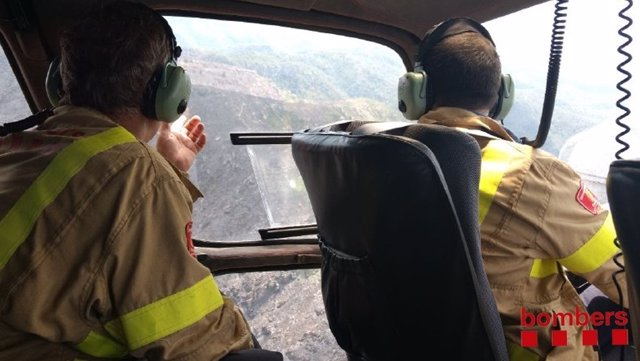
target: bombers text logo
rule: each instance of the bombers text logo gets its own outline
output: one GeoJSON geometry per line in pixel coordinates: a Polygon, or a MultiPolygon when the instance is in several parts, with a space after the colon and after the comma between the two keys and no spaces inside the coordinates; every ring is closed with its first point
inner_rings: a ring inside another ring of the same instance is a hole
{"type": "Polygon", "coordinates": [[[597,311],[590,313],[584,311],[577,306],[573,312],[541,312],[537,313],[529,312],[523,307],[521,307],[521,326],[522,326],[520,343],[522,347],[538,347],[538,331],[534,330],[527,330],[528,327],[532,328],[537,326],[554,328],[551,332],[551,346],[567,346],[567,331],[559,328],[562,326],[593,326],[591,327],[582,329],[580,337],[583,346],[594,346],[598,344],[598,331],[592,327],[607,326],[615,327],[611,330],[611,344],[617,346],[628,345],[629,341],[628,330],[625,328],[629,322],[627,312],[622,310],[618,311],[609,311],[603,312],[597,311]]]}

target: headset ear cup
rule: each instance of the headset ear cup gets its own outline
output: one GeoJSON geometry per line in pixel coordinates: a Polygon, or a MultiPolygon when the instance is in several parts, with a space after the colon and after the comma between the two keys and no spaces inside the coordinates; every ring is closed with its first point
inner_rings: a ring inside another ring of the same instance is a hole
{"type": "Polygon", "coordinates": [[[430,91],[429,92],[428,77],[425,71],[419,70],[417,71],[409,72],[400,77],[398,83],[398,108],[406,119],[411,120],[416,120],[421,116],[427,112],[432,103],[430,91]]]}
{"type": "Polygon", "coordinates": [[[515,94],[515,85],[512,78],[510,74],[503,74],[501,80],[501,85],[499,93],[498,101],[491,113],[491,117],[497,120],[502,121],[508,114],[513,105],[515,94]]]}
{"type": "Polygon", "coordinates": [[[191,84],[190,79],[183,68],[170,61],[165,66],[160,76],[155,89],[150,90],[156,95],[152,97],[155,114],[155,118],[161,121],[168,122],[173,122],[186,110],[191,92],[191,84]]]}
{"type": "Polygon", "coordinates": [[[45,85],[48,98],[50,102],[53,106],[57,106],[62,98],[63,93],[62,80],[60,74],[60,58],[56,57],[50,64],[48,69],[47,74],[45,81],[45,85]]]}

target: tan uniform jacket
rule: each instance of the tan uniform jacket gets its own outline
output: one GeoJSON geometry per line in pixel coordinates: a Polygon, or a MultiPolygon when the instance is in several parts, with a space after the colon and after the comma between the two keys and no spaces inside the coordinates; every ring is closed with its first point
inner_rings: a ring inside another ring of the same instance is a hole
{"type": "MultiPolygon", "coordinates": [[[[616,302],[620,299],[611,274],[620,269],[612,259],[620,250],[614,245],[615,233],[610,213],[601,207],[579,177],[570,167],[547,152],[514,142],[508,134],[496,121],[462,109],[439,107],[424,115],[418,122],[470,129],[482,148],[479,212],[481,227],[481,248],[486,272],[500,312],[512,360],[598,360],[592,346],[583,346],[581,333],[585,327],[566,318],[555,325],[540,326],[530,315],[566,313],[586,312],[583,302],[565,275],[565,269],[582,276],[616,302]],[[538,331],[538,347],[521,348],[521,330],[538,331]],[[551,346],[551,330],[566,330],[567,346],[551,346]]],[[[622,273],[617,278],[626,296],[625,278],[622,273]]],[[[609,322],[623,322],[611,316],[609,322]]]]}
{"type": "Polygon", "coordinates": [[[37,129],[0,138],[0,360],[79,360],[137,358],[153,360],[218,360],[231,350],[252,347],[251,335],[243,317],[232,301],[222,296],[210,272],[193,258],[188,249],[191,238],[192,191],[200,193],[159,154],[105,116],[88,109],[65,106],[56,109],[56,113],[37,129]]]}

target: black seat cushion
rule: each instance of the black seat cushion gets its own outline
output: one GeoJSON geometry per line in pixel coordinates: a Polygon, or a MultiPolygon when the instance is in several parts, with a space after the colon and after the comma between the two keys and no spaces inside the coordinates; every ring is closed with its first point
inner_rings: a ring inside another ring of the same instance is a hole
{"type": "Polygon", "coordinates": [[[425,359],[431,347],[441,347],[448,360],[507,360],[502,330],[480,257],[477,215],[480,151],[474,139],[464,133],[444,127],[409,124],[389,130],[384,134],[348,134],[365,123],[359,123],[357,127],[341,124],[338,131],[331,127],[294,134],[292,145],[293,156],[304,180],[318,224],[324,259],[322,267],[322,290],[329,324],[340,346],[355,358],[375,360],[425,359]]]}
{"type": "MultiPolygon", "coordinates": [[[[625,273],[627,284],[627,294],[623,295],[628,298],[630,309],[630,319],[635,346],[640,345],[640,299],[639,295],[640,289],[640,224],[639,220],[640,210],[640,160],[617,160],[611,163],[607,180],[607,195],[618,239],[623,252],[625,273]]],[[[636,359],[640,360],[640,350],[636,349],[636,359]]]]}

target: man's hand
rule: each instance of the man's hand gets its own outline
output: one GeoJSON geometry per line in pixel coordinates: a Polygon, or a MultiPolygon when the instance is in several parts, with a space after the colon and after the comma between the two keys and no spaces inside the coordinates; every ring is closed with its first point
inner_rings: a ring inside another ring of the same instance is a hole
{"type": "Polygon", "coordinates": [[[156,144],[157,151],[179,169],[183,171],[187,172],[192,165],[196,156],[203,148],[206,143],[206,135],[204,131],[204,126],[199,116],[192,116],[179,131],[172,131],[169,123],[163,123],[160,128],[156,144]]]}

